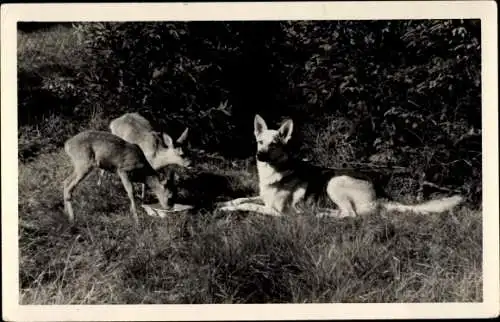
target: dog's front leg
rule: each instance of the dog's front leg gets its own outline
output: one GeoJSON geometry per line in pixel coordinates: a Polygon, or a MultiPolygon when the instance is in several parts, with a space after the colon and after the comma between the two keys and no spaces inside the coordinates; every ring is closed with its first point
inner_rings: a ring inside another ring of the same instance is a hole
{"type": "Polygon", "coordinates": [[[243,204],[227,206],[219,208],[220,210],[225,211],[245,211],[254,212],[265,215],[276,216],[282,216],[282,214],[276,210],[272,208],[257,204],[251,203],[243,203],[243,204]]]}
{"type": "Polygon", "coordinates": [[[341,218],[350,217],[349,215],[337,209],[326,209],[316,213],[316,217],[319,218],[325,218],[327,217],[340,219],[341,218]]]}
{"type": "Polygon", "coordinates": [[[260,196],[256,196],[252,197],[247,197],[234,199],[229,201],[216,203],[217,206],[220,207],[224,207],[235,206],[246,203],[257,202],[262,202],[262,200],[260,196]]]}

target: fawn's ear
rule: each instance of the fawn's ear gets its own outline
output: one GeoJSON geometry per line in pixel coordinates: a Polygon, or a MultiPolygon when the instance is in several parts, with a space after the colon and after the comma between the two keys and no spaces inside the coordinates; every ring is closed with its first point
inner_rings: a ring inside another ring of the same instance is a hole
{"type": "Polygon", "coordinates": [[[176,142],[179,144],[183,144],[186,140],[188,135],[188,130],[189,130],[187,127],[184,131],[179,137],[176,142]]]}
{"type": "Polygon", "coordinates": [[[254,121],[254,134],[256,137],[258,136],[264,131],[268,129],[266,123],[262,117],[260,115],[256,114],[254,121]]]}
{"type": "Polygon", "coordinates": [[[168,135],[169,134],[163,133],[163,138],[164,142],[168,149],[169,148],[173,148],[173,142],[172,138],[168,135]]]}
{"type": "Polygon", "coordinates": [[[293,121],[290,119],[289,119],[285,121],[279,129],[278,131],[281,139],[284,143],[287,143],[290,139],[292,135],[293,127],[293,121]]]}

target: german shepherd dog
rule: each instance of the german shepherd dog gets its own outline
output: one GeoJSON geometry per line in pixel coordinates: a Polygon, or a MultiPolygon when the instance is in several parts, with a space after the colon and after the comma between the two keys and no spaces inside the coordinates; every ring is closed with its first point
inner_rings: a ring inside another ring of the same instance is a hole
{"type": "Polygon", "coordinates": [[[382,209],[390,211],[407,211],[420,214],[438,213],[447,211],[461,203],[463,198],[459,195],[428,201],[420,204],[408,205],[388,200],[388,196],[384,191],[383,187],[377,185],[380,181],[368,171],[361,171],[357,173],[350,169],[336,169],[324,168],[308,164],[302,161],[293,159],[287,148],[287,144],[292,136],[293,124],[291,119],[286,120],[278,130],[269,129],[261,116],[256,115],[254,121],[254,133],[257,144],[257,153],[256,153],[260,192],[258,197],[240,198],[231,201],[219,203],[220,209],[224,211],[251,211],[266,215],[279,216],[288,213],[302,213],[306,204],[319,205],[320,200],[329,200],[335,204],[338,209],[320,209],[316,216],[344,217],[369,214],[382,209]]]}

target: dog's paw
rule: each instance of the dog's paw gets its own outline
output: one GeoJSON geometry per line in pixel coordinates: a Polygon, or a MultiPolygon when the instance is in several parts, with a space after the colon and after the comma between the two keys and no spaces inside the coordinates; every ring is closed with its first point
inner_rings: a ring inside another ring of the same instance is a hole
{"type": "Polygon", "coordinates": [[[217,210],[224,211],[235,211],[235,207],[233,206],[223,206],[216,209],[219,209],[217,210]]]}
{"type": "Polygon", "coordinates": [[[322,218],[331,217],[331,215],[329,213],[325,212],[321,212],[316,214],[316,218],[322,218]]]}
{"type": "Polygon", "coordinates": [[[342,218],[344,217],[340,211],[336,210],[332,210],[330,211],[326,211],[318,212],[316,215],[317,218],[342,218]]]}
{"type": "Polygon", "coordinates": [[[214,203],[214,206],[218,209],[230,206],[230,202],[218,202],[214,203]]]}
{"type": "Polygon", "coordinates": [[[226,207],[230,207],[239,205],[245,203],[246,199],[242,198],[238,198],[240,199],[236,199],[228,201],[220,202],[216,203],[216,206],[221,208],[226,207]]]}

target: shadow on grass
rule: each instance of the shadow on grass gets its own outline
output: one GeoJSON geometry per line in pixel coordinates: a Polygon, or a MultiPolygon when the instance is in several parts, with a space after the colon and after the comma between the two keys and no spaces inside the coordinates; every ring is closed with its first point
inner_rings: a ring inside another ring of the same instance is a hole
{"type": "Polygon", "coordinates": [[[252,195],[255,193],[253,189],[244,184],[238,177],[224,174],[220,174],[204,171],[201,172],[190,174],[181,179],[178,184],[179,188],[179,202],[195,206],[195,210],[206,209],[214,209],[215,203],[223,199],[233,199],[252,195]]]}

